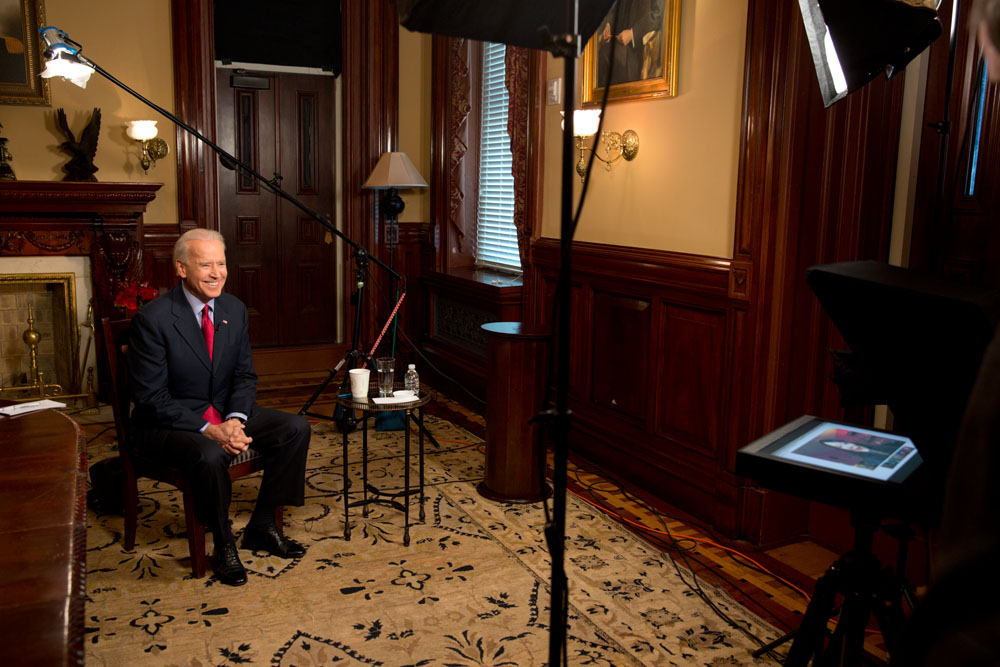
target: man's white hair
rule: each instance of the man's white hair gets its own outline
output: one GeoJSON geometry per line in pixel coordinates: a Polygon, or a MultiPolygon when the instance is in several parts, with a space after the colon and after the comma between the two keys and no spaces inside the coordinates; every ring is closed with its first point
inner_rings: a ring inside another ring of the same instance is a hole
{"type": "Polygon", "coordinates": [[[189,242],[193,240],[214,240],[222,242],[224,250],[225,248],[225,241],[223,236],[217,231],[204,228],[196,228],[188,231],[181,235],[174,245],[173,254],[174,263],[178,262],[185,263],[187,259],[189,251],[189,242]]]}

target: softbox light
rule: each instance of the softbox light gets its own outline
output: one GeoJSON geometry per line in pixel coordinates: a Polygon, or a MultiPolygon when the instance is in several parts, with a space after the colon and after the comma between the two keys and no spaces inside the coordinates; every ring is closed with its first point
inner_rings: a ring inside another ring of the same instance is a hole
{"type": "Polygon", "coordinates": [[[798,0],[824,103],[828,107],[883,72],[889,79],[900,72],[942,33],[942,28],[936,10],[940,0],[798,0]]]}
{"type": "MultiPolygon", "coordinates": [[[[567,24],[566,2],[535,0],[398,0],[399,21],[403,26],[412,31],[458,37],[541,50],[552,50],[551,37],[573,32],[567,24]]],[[[578,26],[581,46],[593,35],[602,19],[608,14],[614,0],[578,0],[578,26]]]]}

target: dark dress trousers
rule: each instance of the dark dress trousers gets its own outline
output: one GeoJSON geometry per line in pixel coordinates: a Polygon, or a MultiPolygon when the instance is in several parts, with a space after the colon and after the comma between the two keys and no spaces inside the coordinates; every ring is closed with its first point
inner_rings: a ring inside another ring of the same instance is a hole
{"type": "Polygon", "coordinates": [[[309,423],[304,417],[254,405],[257,377],[252,364],[246,307],[239,299],[223,292],[214,302],[214,350],[211,361],[200,326],[179,284],[168,293],[152,301],[134,316],[130,329],[128,364],[134,403],[130,439],[141,454],[188,470],[193,482],[200,521],[219,538],[232,539],[229,518],[231,483],[227,468],[232,459],[217,442],[198,432],[206,421],[202,415],[211,403],[223,417],[235,411],[248,415],[245,431],[253,440],[249,446],[264,458],[264,471],[257,503],[270,510],[279,505],[302,505],[304,500],[304,475],[310,435],[309,423]]]}

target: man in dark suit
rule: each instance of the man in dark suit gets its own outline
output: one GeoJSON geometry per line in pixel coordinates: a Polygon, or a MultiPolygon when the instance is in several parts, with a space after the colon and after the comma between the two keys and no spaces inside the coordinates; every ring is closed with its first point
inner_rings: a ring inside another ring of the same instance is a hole
{"type": "Polygon", "coordinates": [[[229,520],[231,482],[227,469],[232,459],[251,447],[264,457],[264,471],[257,502],[243,535],[242,548],[268,552],[281,558],[302,557],[305,547],[282,535],[274,524],[274,510],[281,505],[303,505],[305,464],[310,436],[309,423],[302,417],[254,405],[257,381],[249,344],[247,308],[239,299],[223,292],[227,274],[223,236],[211,230],[193,229],[181,236],[174,247],[174,265],[183,282],[139,311],[131,322],[128,363],[135,407],[131,418],[132,438],[138,450],[147,456],[185,469],[193,481],[200,521],[213,533],[215,574],[223,583],[236,586],[247,582],[229,520]]]}
{"type": "Polygon", "coordinates": [[[598,32],[597,55],[597,86],[603,87],[608,79],[608,68],[611,68],[610,85],[635,82],[643,80],[644,39],[647,34],[662,29],[663,23],[664,0],[619,0],[623,3],[620,12],[620,24],[616,34],[612,34],[612,25],[618,5],[613,6],[598,32]],[[614,62],[612,68],[610,43],[612,39],[617,40],[614,62]]]}

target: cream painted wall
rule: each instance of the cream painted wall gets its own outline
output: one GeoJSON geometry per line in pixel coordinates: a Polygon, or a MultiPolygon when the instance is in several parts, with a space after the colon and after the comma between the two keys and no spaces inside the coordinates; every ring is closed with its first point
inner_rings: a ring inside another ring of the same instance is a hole
{"type": "MultiPolygon", "coordinates": [[[[597,161],[575,240],[731,258],[735,224],[736,192],[747,8],[748,0],[682,0],[678,94],[674,98],[608,103],[605,130],[636,130],[640,141],[639,153],[633,163],[617,162],[609,173],[597,161]]],[[[561,139],[560,104],[546,107],[544,201],[542,237],[560,237],[561,139]]],[[[549,57],[547,79],[563,76],[563,62],[549,57]]],[[[574,171],[575,194],[579,197],[580,181],[574,171]]]]}
{"type": "MultiPolygon", "coordinates": [[[[412,32],[400,26],[399,33],[399,119],[398,150],[405,152],[426,180],[430,183],[431,157],[431,67],[432,37],[428,34],[412,32]]],[[[400,222],[425,222],[430,220],[431,200],[429,188],[407,190],[400,193],[405,202],[405,208],[400,217],[400,222]]]]}
{"type": "MultiPolygon", "coordinates": [[[[55,121],[57,107],[65,110],[70,129],[78,136],[96,106],[102,111],[101,130],[95,164],[100,170],[95,174],[100,182],[160,182],[164,184],[148,207],[144,220],[148,224],[178,222],[174,124],[98,75],[93,75],[84,90],[60,79],[50,81],[51,107],[0,105],[0,122],[13,158],[11,163],[18,180],[60,181],[64,175],[61,167],[70,157],[57,148],[64,138],[55,121]],[[171,153],[145,175],[138,163],[138,146],[124,134],[124,122],[137,119],[158,120],[159,136],[167,142],[171,153]]],[[[45,0],[45,23],[60,28],[85,47],[82,52],[119,80],[166,109],[173,110],[173,84],[170,0],[45,0]]]]}

